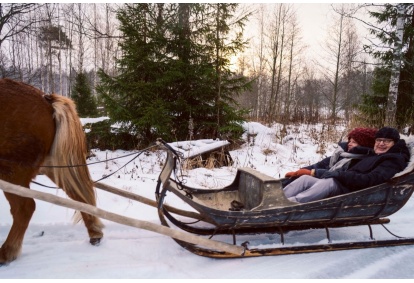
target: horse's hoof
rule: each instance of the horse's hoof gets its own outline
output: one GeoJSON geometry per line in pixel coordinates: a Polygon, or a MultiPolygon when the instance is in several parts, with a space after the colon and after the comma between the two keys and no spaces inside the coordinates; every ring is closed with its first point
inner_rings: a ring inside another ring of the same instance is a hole
{"type": "Polygon", "coordinates": [[[90,244],[94,245],[95,246],[99,246],[100,244],[101,238],[90,238],[90,244]]]}

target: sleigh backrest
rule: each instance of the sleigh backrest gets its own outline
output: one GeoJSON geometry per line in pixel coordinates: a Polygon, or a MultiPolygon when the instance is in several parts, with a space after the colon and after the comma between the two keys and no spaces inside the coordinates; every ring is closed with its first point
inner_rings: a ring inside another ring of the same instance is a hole
{"type": "Polygon", "coordinates": [[[414,171],[414,136],[406,140],[406,143],[408,148],[409,148],[411,156],[406,168],[402,171],[396,174],[395,174],[393,178],[398,177],[411,172],[414,171]]]}

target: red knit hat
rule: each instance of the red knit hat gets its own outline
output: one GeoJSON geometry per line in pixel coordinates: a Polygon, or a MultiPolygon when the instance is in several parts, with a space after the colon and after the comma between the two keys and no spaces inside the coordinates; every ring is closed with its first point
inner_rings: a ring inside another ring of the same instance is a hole
{"type": "Polygon", "coordinates": [[[355,129],[351,131],[348,135],[348,141],[352,138],[361,146],[373,148],[375,143],[375,136],[378,130],[373,128],[355,128],[355,129]]]}

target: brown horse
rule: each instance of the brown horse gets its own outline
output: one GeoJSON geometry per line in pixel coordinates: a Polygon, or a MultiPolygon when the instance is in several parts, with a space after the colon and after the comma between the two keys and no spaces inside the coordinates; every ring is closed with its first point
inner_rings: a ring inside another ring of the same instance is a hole
{"type": "MultiPolygon", "coordinates": [[[[65,191],[71,199],[96,206],[95,193],[87,166],[62,168],[54,166],[86,164],[86,147],[85,136],[73,101],[68,98],[54,94],[46,95],[41,91],[29,85],[3,78],[0,82],[0,179],[29,188],[30,181],[39,173],[45,174],[54,182],[65,191]]],[[[24,235],[35,209],[35,200],[4,192],[6,197],[10,204],[13,223],[6,240],[0,248],[0,265],[16,259],[20,252],[24,235]]],[[[102,231],[103,225],[99,219],[86,213],[81,214],[89,235],[91,244],[98,245],[103,235],[102,231]]]]}

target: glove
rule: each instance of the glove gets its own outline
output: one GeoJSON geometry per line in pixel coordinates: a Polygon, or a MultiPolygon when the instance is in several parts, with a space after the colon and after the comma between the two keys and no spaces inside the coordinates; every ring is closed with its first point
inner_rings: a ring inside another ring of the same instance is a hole
{"type": "Polygon", "coordinates": [[[300,169],[298,170],[293,172],[289,172],[285,174],[285,177],[293,178],[294,177],[298,177],[304,175],[311,175],[311,170],[305,169],[300,169]]]}
{"type": "Polygon", "coordinates": [[[323,179],[331,178],[335,178],[339,177],[340,173],[339,171],[335,170],[333,171],[327,171],[320,177],[323,179]]]}

